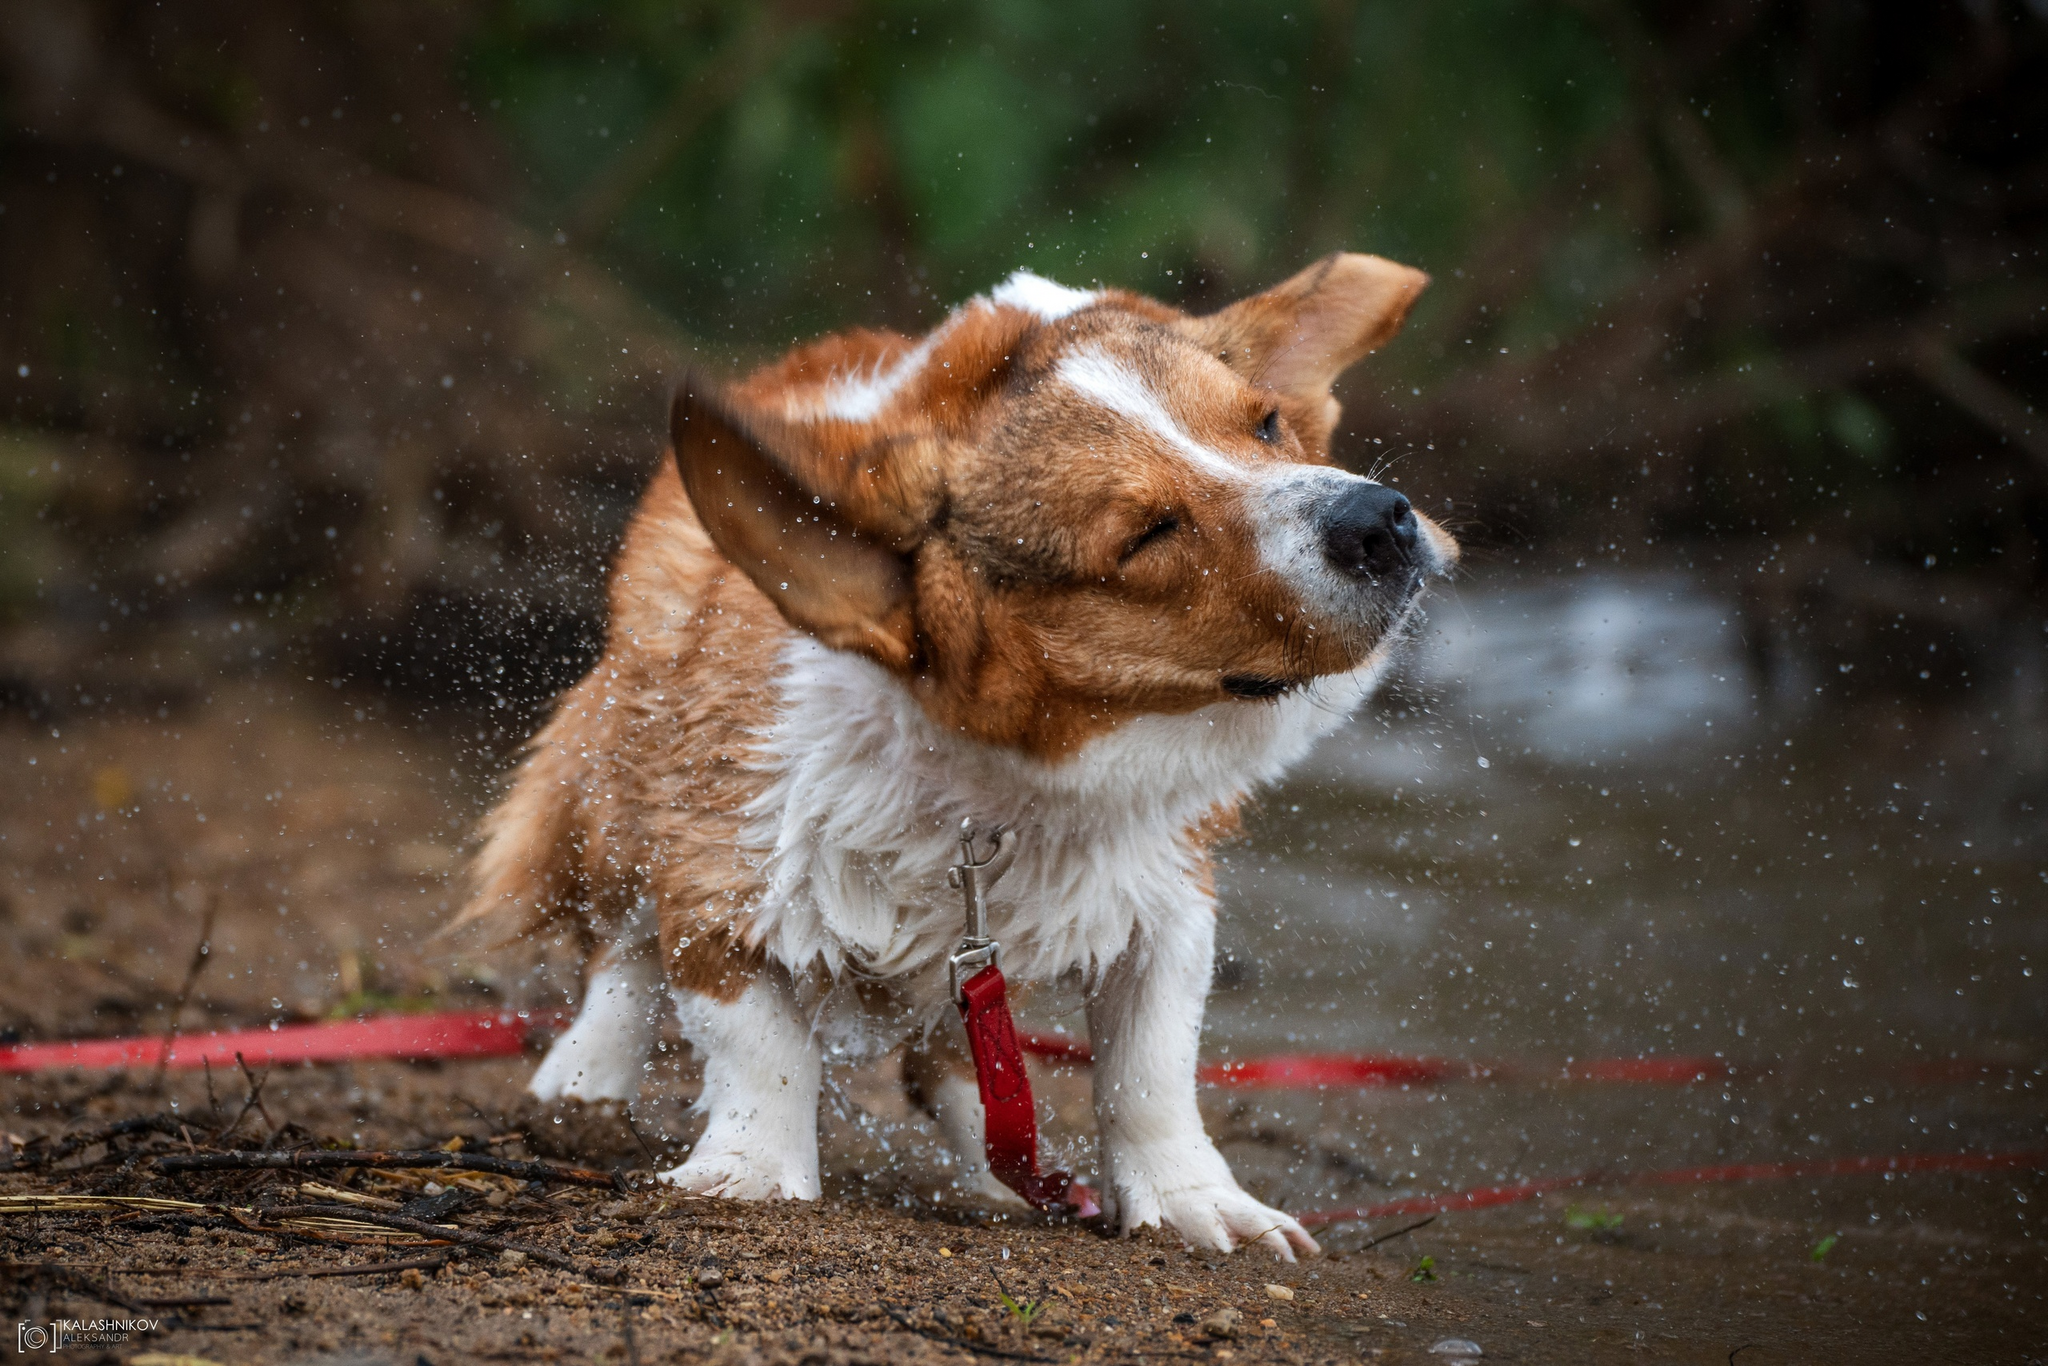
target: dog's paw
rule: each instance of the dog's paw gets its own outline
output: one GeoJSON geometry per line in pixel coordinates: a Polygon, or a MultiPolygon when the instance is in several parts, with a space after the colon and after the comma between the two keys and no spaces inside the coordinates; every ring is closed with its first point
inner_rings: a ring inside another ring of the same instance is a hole
{"type": "Polygon", "coordinates": [[[568,1100],[594,1104],[613,1101],[629,1102],[637,1098],[641,1076],[637,1064],[612,1059],[550,1054],[536,1070],[527,1087],[529,1095],[541,1102],[568,1100]]]}
{"type": "Polygon", "coordinates": [[[570,1100],[592,1103],[611,1101],[630,1102],[638,1097],[644,1077],[645,1056],[636,1039],[613,1036],[593,1030],[572,1031],[556,1041],[528,1081],[527,1092],[540,1102],[570,1100]]]}
{"type": "Polygon", "coordinates": [[[816,1200],[820,1194],[820,1182],[815,1159],[808,1164],[792,1156],[780,1160],[774,1154],[751,1154],[728,1151],[704,1151],[701,1145],[683,1164],[659,1174],[660,1180],[697,1194],[732,1199],[758,1201],[779,1199],[816,1200]]]}
{"type": "Polygon", "coordinates": [[[1127,1232],[1139,1227],[1165,1225],[1195,1247],[1227,1253],[1246,1243],[1259,1243],[1283,1260],[1294,1261],[1297,1254],[1319,1255],[1319,1245],[1295,1219],[1254,1199],[1240,1188],[1219,1153],[1206,1141],[1173,1151],[1129,1151],[1112,1158],[1111,1192],[1121,1227],[1127,1232]]]}

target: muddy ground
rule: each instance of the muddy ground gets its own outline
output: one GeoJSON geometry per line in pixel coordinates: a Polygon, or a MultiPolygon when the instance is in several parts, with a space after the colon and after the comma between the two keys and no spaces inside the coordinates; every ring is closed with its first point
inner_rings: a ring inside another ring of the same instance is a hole
{"type": "MultiPolygon", "coordinates": [[[[1261,1254],[1198,1256],[1157,1232],[1122,1240],[1094,1227],[976,1210],[949,1188],[944,1154],[883,1066],[833,1075],[824,1116],[828,1198],[813,1207],[756,1207],[674,1197],[647,1181],[689,1144],[688,1059],[677,1057],[633,1114],[537,1111],[520,1099],[529,1059],[277,1069],[267,1075],[48,1074],[0,1079],[0,1197],[50,1192],[163,1197],[206,1205],[197,1211],[48,1211],[0,1215],[0,1301],[17,1321],[150,1317],[160,1325],[112,1347],[74,1346],[60,1360],[147,1360],[151,1352],[222,1362],[702,1361],[741,1362],[1445,1361],[1444,1339],[1477,1342],[1487,1361],[1859,1362],[2048,1360],[2042,1301],[2048,1262],[2034,1243],[1981,1215],[1984,1177],[1912,1177],[1922,1218],[1816,1236],[1813,1221],[1761,1188],[1553,1199],[1508,1209],[1331,1226],[1323,1258],[1289,1267],[1261,1254]],[[580,1162],[620,1173],[624,1191],[532,1187],[507,1178],[465,1178],[437,1196],[446,1172],[160,1174],[148,1155],[228,1147],[441,1148],[456,1139],[465,1151],[580,1162]],[[523,1254],[351,1232],[343,1242],[265,1226],[266,1212],[324,1197],[309,1182],[417,1212],[528,1250],[523,1254]],[[151,1128],[64,1151],[63,1138],[153,1116],[151,1128]],[[397,1261],[422,1264],[336,1277],[306,1272],[397,1261]]],[[[0,1026],[19,1039],[189,1030],[380,1009],[559,1002],[561,971],[423,943],[453,901],[451,878],[505,742],[500,728],[469,715],[398,720],[371,700],[255,680],[182,710],[0,722],[0,952],[0,1026]]],[[[1343,1204],[1386,1199],[1388,1182],[1325,1134],[1212,1092],[1209,1121],[1249,1186],[1279,1199],[1305,1168],[1343,1204]]],[[[1064,1161],[1086,1161],[1085,1076],[1041,1070],[1050,1148],[1064,1161]]],[[[2044,1198],[2038,1176],[2002,1180],[2023,1200],[2044,1198]]]]}

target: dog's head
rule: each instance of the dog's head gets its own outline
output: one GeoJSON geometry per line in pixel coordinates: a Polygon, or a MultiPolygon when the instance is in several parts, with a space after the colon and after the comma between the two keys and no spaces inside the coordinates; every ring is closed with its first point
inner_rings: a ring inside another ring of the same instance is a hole
{"type": "Polygon", "coordinates": [[[712,541],[798,626],[833,647],[863,653],[901,677],[936,721],[987,742],[1056,757],[1131,716],[1233,701],[1247,706],[1366,663],[1404,615],[1426,579],[1456,558],[1455,542],[1395,490],[1330,465],[1327,448],[1339,413],[1330,386],[1344,369],[1392,337],[1427,280],[1422,273],[1369,255],[1333,255],[1277,287],[1200,318],[1123,291],[1078,292],[1024,273],[961,308],[920,342],[878,333],[850,333],[805,347],[726,393],[687,381],[672,405],[672,439],[684,485],[712,541]]]}

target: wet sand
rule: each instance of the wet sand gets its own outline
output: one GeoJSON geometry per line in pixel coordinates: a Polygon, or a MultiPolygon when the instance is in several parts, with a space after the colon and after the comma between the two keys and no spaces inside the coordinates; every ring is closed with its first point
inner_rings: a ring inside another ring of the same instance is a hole
{"type": "MultiPolygon", "coordinates": [[[[1156,1232],[1122,1240],[1097,1229],[971,1209],[948,1187],[946,1155],[882,1065],[833,1074],[824,1113],[827,1199],[814,1207],[755,1207],[677,1198],[643,1183],[689,1144],[688,1061],[662,1071],[629,1128],[614,1115],[535,1113],[519,1096],[529,1060],[276,1069],[236,1134],[219,1134],[248,1098],[243,1077],[87,1075],[0,1078],[0,1123],[11,1147],[135,1116],[174,1112],[195,1142],[470,1147],[603,1164],[642,1184],[631,1196],[517,1194],[455,1214],[455,1223],[572,1256],[576,1271],[460,1254],[430,1274],[229,1280],[235,1274],[412,1258],[406,1247],[291,1243],[220,1220],[81,1213],[0,1216],[0,1290],[16,1319],[123,1313],[105,1300],[222,1297],[230,1303],[163,1310],[177,1325],[117,1351],[178,1351],[221,1362],[526,1360],[880,1362],[939,1360],[1445,1361],[1432,1344],[1469,1338],[1493,1361],[2048,1360],[2048,1267],[2028,1219],[2048,1195],[2042,1175],[1863,1177],[1656,1193],[1586,1190],[1513,1208],[1327,1229],[1325,1258],[1288,1267],[1259,1252],[1205,1257],[1156,1232]],[[1045,1305],[1027,1322],[1001,1305],[997,1275],[1014,1299],[1045,1305]]],[[[400,723],[361,697],[297,693],[255,680],[224,689],[206,708],[175,715],[0,721],[0,846],[6,860],[0,1024],[19,1039],[167,1030],[246,1025],[353,1010],[560,1001],[561,971],[421,946],[440,916],[490,769],[470,718],[400,723]],[[213,951],[190,970],[210,907],[213,951]]],[[[1804,1105],[1774,1084],[1641,1092],[1542,1085],[1306,1094],[1204,1092],[1210,1127],[1250,1189],[1291,1209],[1354,1205],[1551,1166],[1558,1157],[1710,1160],[1686,1136],[1738,1130],[1754,1148],[1806,1154],[1804,1105]]],[[[1907,1148],[2042,1142],[2038,1072],[2021,1066],[1936,1093],[1886,1092],[1914,1121],[1845,1132],[1907,1148]]],[[[1220,988],[1210,1049],[1355,1044],[1350,1023],[1257,958],[1220,988]]],[[[120,1192],[257,1206],[291,1200],[283,1176],[180,1178],[90,1147],[49,1169],[0,1175],[0,1192],[120,1192]]],[[[1052,1155],[1085,1167],[1089,1144],[1085,1076],[1063,1068],[1038,1073],[1052,1155]]],[[[411,1199],[426,1177],[340,1180],[359,1192],[411,1199]]],[[[1282,866],[1255,842],[1241,867],[1282,866]]],[[[1044,1001],[1038,1023],[1057,1023],[1067,1003],[1044,1001]]],[[[182,1151],[182,1135],[138,1140],[182,1151]]]]}
{"type": "MultiPolygon", "coordinates": [[[[633,1196],[575,1190],[533,1199],[511,1181],[479,1180],[511,1197],[455,1216],[459,1225],[573,1257],[569,1272],[458,1249],[304,1243],[205,1217],[171,1223],[145,1215],[49,1214],[0,1218],[6,1306],[16,1318],[101,1317],[119,1312],[93,1292],[106,1286],[130,1303],[181,1296],[222,1297],[228,1304],[150,1311],[176,1322],[136,1346],[228,1362],[568,1360],[851,1362],[1023,1359],[1065,1362],[1168,1358],[1224,1362],[1443,1361],[1432,1345],[1461,1337],[1500,1361],[1843,1362],[1890,1360],[2040,1361],[2048,1264],[2031,1244],[1933,1224],[1842,1236],[1818,1261],[1806,1222],[1735,1210],[1721,1191],[1657,1199],[1550,1198],[1525,1208],[1449,1215],[1365,1251],[1363,1245],[1417,1220],[1330,1229],[1324,1257],[1287,1266],[1262,1253],[1194,1255],[1157,1230],[1122,1239],[1091,1227],[966,1210],[889,1162],[844,1121],[828,1126],[828,1197],[816,1206],[754,1206],[676,1197],[630,1171],[633,1196]],[[360,1277],[245,1279],[254,1274],[418,1257],[427,1251],[457,1254],[441,1269],[360,1277]],[[1027,1319],[1002,1305],[1001,1293],[1042,1307],[1027,1319]]],[[[336,1137],[378,1147],[438,1144],[458,1135],[495,1154],[560,1151],[621,1162],[633,1141],[616,1119],[591,1114],[561,1126],[520,1110],[521,1063],[494,1061],[430,1066],[379,1064],[275,1072],[264,1086],[264,1109],[290,1142],[336,1137]],[[537,1134],[533,1143],[505,1137],[508,1122],[537,1134]]],[[[104,1078],[17,1079],[6,1087],[8,1126],[54,1132],[176,1106],[199,1139],[242,1107],[246,1085],[218,1079],[220,1110],[188,1074],[154,1096],[146,1078],[109,1088],[104,1078]]],[[[67,1172],[0,1179],[2,1193],[55,1190],[134,1193],[262,1208],[312,1198],[290,1173],[168,1177],[92,1148],[66,1159],[67,1172]]],[[[365,1194],[412,1199],[436,1173],[329,1177],[365,1194]]],[[[277,1141],[253,1111],[241,1141],[277,1141]]],[[[182,1152],[176,1137],[146,1146],[182,1152]]]]}

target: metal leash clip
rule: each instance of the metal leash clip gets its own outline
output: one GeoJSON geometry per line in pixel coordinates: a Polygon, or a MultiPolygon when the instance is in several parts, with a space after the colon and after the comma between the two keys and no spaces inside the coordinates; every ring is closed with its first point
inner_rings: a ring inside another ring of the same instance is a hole
{"type": "Polygon", "coordinates": [[[962,852],[962,863],[948,868],[947,885],[964,891],[967,932],[948,961],[949,995],[956,1005],[964,1004],[961,984],[974,973],[997,963],[1000,944],[988,936],[986,895],[1015,860],[1019,839],[1017,832],[998,826],[988,835],[994,846],[987,858],[977,861],[975,848],[977,832],[972,819],[963,819],[959,838],[962,852]]]}

